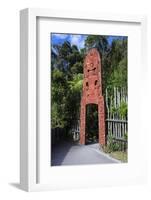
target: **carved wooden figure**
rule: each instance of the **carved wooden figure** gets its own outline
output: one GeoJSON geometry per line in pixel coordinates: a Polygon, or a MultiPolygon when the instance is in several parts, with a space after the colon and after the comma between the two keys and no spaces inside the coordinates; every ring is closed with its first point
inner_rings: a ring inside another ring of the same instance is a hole
{"type": "Polygon", "coordinates": [[[86,105],[91,104],[97,104],[98,106],[98,113],[99,133],[99,143],[102,145],[106,144],[105,143],[105,119],[104,102],[104,98],[102,95],[102,88],[101,69],[101,60],[100,55],[96,48],[93,48],[89,50],[84,60],[83,68],[84,72],[83,88],[82,93],[81,103],[80,122],[80,144],[85,144],[86,138],[86,105]]]}

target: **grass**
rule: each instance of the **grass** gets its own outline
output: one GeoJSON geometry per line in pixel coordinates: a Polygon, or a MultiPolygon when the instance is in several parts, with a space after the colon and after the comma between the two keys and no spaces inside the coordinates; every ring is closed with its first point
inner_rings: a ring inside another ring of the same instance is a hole
{"type": "Polygon", "coordinates": [[[127,152],[117,151],[109,153],[110,156],[114,158],[123,162],[127,162],[128,160],[127,152]]]}
{"type": "Polygon", "coordinates": [[[108,147],[110,146],[102,146],[102,148],[101,149],[106,153],[113,158],[114,158],[121,161],[125,163],[128,162],[128,157],[127,152],[119,151],[121,150],[115,151],[112,150],[108,147]]]}

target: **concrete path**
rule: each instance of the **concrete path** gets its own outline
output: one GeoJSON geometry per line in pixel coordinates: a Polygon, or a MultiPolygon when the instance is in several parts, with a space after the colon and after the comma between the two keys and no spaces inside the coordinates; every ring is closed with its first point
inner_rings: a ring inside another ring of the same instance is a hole
{"type": "Polygon", "coordinates": [[[114,163],[118,163],[120,162],[114,159],[113,159],[103,152],[102,153],[99,149],[99,145],[97,144],[86,145],[82,145],[66,142],[61,142],[58,144],[53,146],[52,149],[52,155],[51,164],[52,166],[67,165],[74,165],[93,164],[101,164],[114,163]]]}

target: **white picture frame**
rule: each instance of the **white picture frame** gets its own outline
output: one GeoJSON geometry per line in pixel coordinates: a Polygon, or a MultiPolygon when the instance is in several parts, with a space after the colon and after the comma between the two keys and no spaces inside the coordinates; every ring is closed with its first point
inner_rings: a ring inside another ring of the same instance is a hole
{"type": "MultiPolygon", "coordinates": [[[[146,36],[146,16],[130,16],[106,14],[102,14],[94,12],[89,13],[83,12],[61,11],[57,11],[46,9],[35,9],[25,9],[20,11],[20,184],[22,189],[29,191],[50,190],[54,189],[86,187],[94,187],[110,185],[118,185],[122,184],[125,185],[129,184],[142,183],[146,182],[147,177],[146,168],[145,145],[145,134],[140,134],[138,141],[143,147],[143,151],[141,155],[143,155],[143,159],[136,170],[133,161],[128,169],[126,163],[121,166],[114,165],[114,171],[119,170],[119,175],[115,176],[111,170],[110,173],[110,177],[102,177],[103,182],[101,184],[97,179],[97,174],[94,175],[94,179],[88,183],[88,178],[93,178],[93,177],[88,175],[84,181],[79,175],[79,183],[74,181],[73,169],[77,169],[75,174],[80,174],[83,169],[89,174],[89,170],[90,166],[76,166],[72,166],[71,173],[69,172],[70,168],[66,169],[58,169],[61,177],[64,173],[64,175],[60,180],[58,176],[59,185],[55,180],[55,176],[49,175],[44,169],[39,162],[44,160],[39,159],[39,155],[43,154],[39,147],[39,138],[38,132],[39,126],[39,120],[38,101],[39,95],[38,91],[39,83],[37,65],[39,61],[37,50],[38,45],[37,32],[37,22],[38,18],[44,18],[48,20],[55,19],[63,21],[66,20],[70,20],[70,22],[78,20],[82,23],[87,22],[94,22],[99,23],[101,22],[114,24],[118,23],[133,27],[133,26],[138,25],[139,34],[140,40],[135,42],[139,42],[140,54],[140,70],[134,79],[137,84],[141,74],[143,80],[145,76],[146,65],[147,67],[146,58],[147,45],[146,36]],[[46,179],[39,178],[43,172],[46,179]],[[126,173],[122,176],[120,176],[124,169],[126,173]],[[70,175],[70,183],[68,179],[67,171],[70,175]],[[48,180],[46,182],[40,180],[48,180]],[[53,182],[50,182],[52,178],[53,182]]],[[[143,90],[145,84],[144,82],[139,86],[141,91],[143,90]]],[[[113,166],[103,166],[101,169],[103,174],[104,167],[109,168],[113,166]]],[[[96,167],[96,172],[99,172],[99,166],[96,167]]],[[[45,150],[49,150],[47,145],[45,150]]],[[[134,105],[133,101],[130,108],[134,105]]],[[[102,176],[101,175],[98,175],[98,179],[102,176]]],[[[132,120],[131,116],[128,117],[132,120]]],[[[139,114],[141,114],[140,110],[139,114]]],[[[41,142],[40,146],[42,146],[41,142]]]]}

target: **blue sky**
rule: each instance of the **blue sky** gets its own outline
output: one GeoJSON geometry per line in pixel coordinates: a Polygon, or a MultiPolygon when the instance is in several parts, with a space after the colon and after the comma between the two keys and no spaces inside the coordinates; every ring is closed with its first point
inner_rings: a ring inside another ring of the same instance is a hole
{"type": "Polygon", "coordinates": [[[56,34],[51,34],[52,44],[61,44],[65,41],[69,41],[71,44],[72,45],[76,45],[79,49],[84,48],[84,42],[87,36],[88,35],[73,34],[60,34],[60,33],[58,34],[54,33],[56,34]]]}
{"type": "MultiPolygon", "coordinates": [[[[65,42],[66,41],[68,41],[72,44],[70,45],[75,45],[80,49],[84,47],[85,40],[87,37],[87,35],[75,34],[70,34],[56,33],[52,33],[51,36],[51,40],[52,44],[61,44],[65,42]]],[[[108,41],[110,45],[114,39],[119,38],[123,38],[123,36],[109,36],[108,41]]]]}

